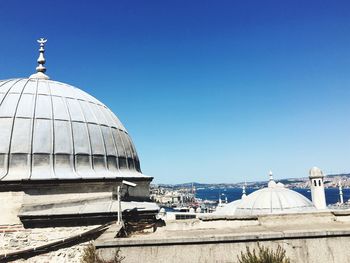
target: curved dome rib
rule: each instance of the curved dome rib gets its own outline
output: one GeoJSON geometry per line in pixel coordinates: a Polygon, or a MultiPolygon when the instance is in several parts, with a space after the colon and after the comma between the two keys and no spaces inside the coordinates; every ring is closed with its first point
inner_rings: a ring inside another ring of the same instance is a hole
{"type": "MultiPolygon", "coordinates": [[[[4,153],[2,157],[1,155],[0,161],[3,165],[3,167],[0,180],[1,180],[7,176],[9,169],[9,156],[11,149],[11,143],[13,134],[13,130],[15,119],[14,114],[16,114],[19,102],[19,100],[15,101],[15,103],[9,103],[8,100],[8,95],[10,91],[16,84],[22,80],[23,79],[18,79],[14,81],[14,82],[9,88],[4,90],[4,94],[0,94],[2,95],[0,106],[0,115],[1,113],[9,118],[5,119],[7,120],[7,125],[11,127],[11,129],[6,131],[6,135],[4,137],[4,128],[1,124],[2,132],[0,136],[0,139],[4,139],[9,141],[9,142],[8,146],[6,143],[0,145],[0,150],[4,153]],[[4,100],[8,105],[3,106],[4,100]],[[13,112],[13,116],[11,116],[11,109],[13,112]],[[9,108],[12,107],[12,109],[9,108]]],[[[1,85],[1,89],[2,88],[8,83],[12,81],[12,78],[11,80],[5,81],[5,83],[1,85]]]]}
{"type": "Polygon", "coordinates": [[[11,94],[11,90],[16,88],[16,85],[22,81],[26,81],[23,87],[18,87],[20,88],[19,95],[17,101],[11,102],[15,104],[14,112],[12,119],[12,125],[9,144],[9,152],[7,161],[7,165],[8,169],[5,178],[7,177],[11,170],[11,168],[15,170],[14,173],[17,177],[23,177],[20,179],[28,179],[30,170],[31,172],[31,167],[25,167],[22,161],[21,163],[19,159],[26,158],[28,163],[28,145],[27,150],[17,146],[21,143],[21,133],[30,132],[28,128],[29,119],[24,119],[20,121],[16,117],[24,90],[29,81],[27,80],[21,79],[12,86],[9,90],[7,94],[11,94]],[[10,156],[11,152],[15,153],[14,156],[15,162],[20,164],[17,166],[12,168],[10,165],[10,156]],[[23,129],[23,132],[18,129],[23,129]]]}
{"type": "Polygon", "coordinates": [[[0,82],[0,182],[30,180],[115,178],[122,176],[142,176],[136,151],[131,139],[126,130],[117,117],[102,103],[82,90],[66,84],[50,80],[40,79],[13,79],[0,82]]]}

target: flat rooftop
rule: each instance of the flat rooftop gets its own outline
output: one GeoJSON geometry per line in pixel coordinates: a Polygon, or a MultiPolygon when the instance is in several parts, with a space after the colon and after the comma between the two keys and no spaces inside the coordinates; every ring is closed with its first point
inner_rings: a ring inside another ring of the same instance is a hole
{"type": "Polygon", "coordinates": [[[126,238],[116,238],[112,235],[104,234],[97,239],[95,245],[100,248],[107,247],[149,246],[180,244],[190,244],[232,242],[241,242],[288,239],[309,238],[317,238],[335,236],[350,236],[350,210],[328,211],[321,212],[273,215],[268,215],[252,217],[233,217],[203,216],[197,219],[167,221],[166,226],[157,228],[156,232],[135,233],[126,238]]]}

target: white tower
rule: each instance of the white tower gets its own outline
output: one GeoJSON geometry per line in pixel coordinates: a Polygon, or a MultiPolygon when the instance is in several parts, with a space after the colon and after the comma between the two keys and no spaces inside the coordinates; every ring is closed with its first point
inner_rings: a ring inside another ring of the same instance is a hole
{"type": "Polygon", "coordinates": [[[324,185],[323,180],[324,176],[322,171],[318,168],[314,167],[310,169],[309,173],[309,177],[311,185],[311,189],[312,201],[314,205],[317,209],[326,209],[326,203],[324,185]]]}
{"type": "Polygon", "coordinates": [[[269,172],[269,181],[273,181],[274,179],[273,178],[273,174],[271,170],[269,172]]]}
{"type": "Polygon", "coordinates": [[[245,183],[242,188],[242,195],[241,199],[242,199],[246,198],[247,194],[246,196],[246,183],[245,183]]]}
{"type": "Polygon", "coordinates": [[[339,192],[340,200],[340,204],[343,204],[344,203],[343,196],[342,185],[340,180],[338,184],[339,188],[339,192]]]}

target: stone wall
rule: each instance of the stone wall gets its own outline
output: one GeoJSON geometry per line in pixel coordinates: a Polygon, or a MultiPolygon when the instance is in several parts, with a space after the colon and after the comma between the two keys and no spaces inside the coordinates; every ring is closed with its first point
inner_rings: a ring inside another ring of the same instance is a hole
{"type": "MultiPolygon", "coordinates": [[[[211,263],[215,262],[222,263],[231,263],[238,262],[237,257],[240,255],[241,251],[245,252],[247,247],[252,249],[257,248],[257,242],[252,242],[243,241],[239,242],[222,242],[195,244],[181,244],[136,246],[120,247],[120,254],[126,256],[122,263],[132,263],[136,262],[151,263],[211,263]]],[[[343,263],[350,262],[350,237],[330,237],[328,238],[302,238],[290,240],[272,240],[261,241],[260,245],[276,250],[279,245],[286,250],[286,254],[290,258],[292,263],[343,263]]],[[[115,252],[118,248],[107,247],[109,248],[99,248],[98,253],[106,260],[112,259],[115,252]]]]}
{"type": "Polygon", "coordinates": [[[1,225],[14,224],[20,224],[20,220],[17,216],[23,202],[24,197],[25,193],[21,191],[15,192],[10,191],[8,192],[0,192],[0,202],[1,206],[0,221],[0,227],[1,225]]]}
{"type": "MultiPolygon", "coordinates": [[[[0,226],[0,254],[8,253],[36,247],[71,237],[92,229],[98,226],[70,227],[44,228],[24,229],[22,225],[17,224],[15,225],[4,225],[0,226]]],[[[83,251],[88,242],[87,242],[43,254],[24,260],[19,260],[15,262],[26,261],[24,262],[35,263],[48,262],[52,263],[59,262],[80,262],[83,251]]]]}
{"type": "Polygon", "coordinates": [[[285,250],[292,263],[341,263],[350,262],[350,210],[343,210],[339,211],[325,211],[321,212],[271,215],[252,217],[236,217],[208,216],[201,219],[166,221],[166,226],[157,228],[156,232],[142,233],[136,233],[126,238],[106,238],[102,235],[94,241],[98,252],[103,259],[110,260],[113,256],[116,250],[120,249],[120,254],[126,257],[123,263],[135,262],[152,263],[200,263],[211,262],[230,263],[237,262],[237,256],[246,251],[246,247],[256,250],[258,242],[265,247],[276,250],[279,244],[285,250]]]}

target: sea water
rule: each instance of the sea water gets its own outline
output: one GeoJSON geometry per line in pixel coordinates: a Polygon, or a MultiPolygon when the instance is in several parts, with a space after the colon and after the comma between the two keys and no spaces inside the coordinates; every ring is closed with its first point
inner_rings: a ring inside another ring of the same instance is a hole
{"type": "MultiPolygon", "coordinates": [[[[219,196],[224,201],[226,196],[229,203],[233,201],[241,198],[242,194],[242,188],[226,188],[224,189],[208,188],[205,189],[196,189],[196,197],[205,200],[211,200],[215,201],[219,200],[219,196]]],[[[325,188],[326,200],[327,204],[333,204],[339,201],[339,190],[336,188],[325,188]]],[[[309,189],[291,189],[307,197],[311,201],[311,193],[309,189]]],[[[350,189],[343,189],[343,197],[345,203],[350,197],[350,189]]],[[[246,188],[246,194],[249,194],[258,189],[246,188]]]]}

